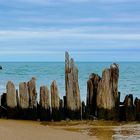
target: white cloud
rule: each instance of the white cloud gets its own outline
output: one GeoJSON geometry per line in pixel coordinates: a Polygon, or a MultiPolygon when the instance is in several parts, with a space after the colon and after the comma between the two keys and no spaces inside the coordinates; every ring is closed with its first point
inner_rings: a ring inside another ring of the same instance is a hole
{"type": "Polygon", "coordinates": [[[92,2],[92,0],[13,0],[16,1],[26,3],[38,4],[45,5],[56,5],[70,3],[81,3],[92,2]]]}
{"type": "MultiPolygon", "coordinates": [[[[63,55],[65,53],[65,49],[64,51],[32,51],[34,50],[27,51],[29,50],[25,51],[19,51],[21,50],[14,51],[10,50],[8,51],[0,51],[0,55],[63,55]]],[[[110,54],[114,54],[119,51],[115,51],[117,50],[113,51],[108,50],[106,51],[102,50],[98,51],[99,50],[95,50],[91,51],[71,51],[69,52],[75,55],[77,54],[78,55],[83,55],[87,54],[91,55],[89,54],[95,55],[110,54]]],[[[128,53],[123,51],[121,53],[119,50],[120,55],[122,53],[128,53]]]]}
{"type": "Polygon", "coordinates": [[[5,51],[0,51],[1,56],[2,55],[6,55],[4,54],[9,55],[14,55],[12,54],[19,55],[26,55],[24,54],[29,55],[35,54],[33,55],[38,54],[58,54],[56,55],[64,53],[61,51],[20,51],[16,50],[18,51],[13,50],[15,51],[9,50],[10,51],[7,50],[5,51]]]}
{"type": "Polygon", "coordinates": [[[126,3],[133,2],[131,3],[136,2],[139,0],[97,0],[98,2],[103,3],[112,3],[110,4],[115,3],[126,3]]]}
{"type": "MultiPolygon", "coordinates": [[[[46,24],[52,24],[52,23],[57,25],[58,24],[71,25],[69,24],[75,25],[80,24],[80,25],[84,23],[89,24],[93,24],[102,23],[106,24],[107,23],[113,23],[111,24],[118,23],[131,23],[131,24],[135,23],[139,23],[140,21],[140,16],[127,16],[129,15],[121,16],[122,15],[118,16],[119,15],[115,16],[114,14],[114,17],[99,17],[83,18],[55,18],[39,17],[29,17],[31,18],[20,17],[18,18],[18,22],[31,23],[43,25],[46,24]]],[[[16,18],[15,20],[17,20],[16,18]]]]}
{"type": "Polygon", "coordinates": [[[124,3],[136,2],[139,0],[93,0],[95,1],[91,0],[12,0],[15,2],[30,3],[34,4],[49,5],[56,5],[60,4],[73,3],[90,3],[95,4],[93,3],[98,4],[96,3],[101,4],[109,4],[124,3]]]}
{"type": "Polygon", "coordinates": [[[0,31],[0,40],[17,39],[15,40],[22,39],[32,39],[36,38],[37,39],[44,38],[49,39],[49,38],[53,39],[60,38],[68,38],[73,39],[78,38],[76,39],[95,40],[136,40],[140,41],[140,34],[134,34],[136,33],[131,34],[127,33],[127,34],[120,33],[115,34],[117,33],[83,33],[67,30],[60,30],[56,31],[0,31]]]}

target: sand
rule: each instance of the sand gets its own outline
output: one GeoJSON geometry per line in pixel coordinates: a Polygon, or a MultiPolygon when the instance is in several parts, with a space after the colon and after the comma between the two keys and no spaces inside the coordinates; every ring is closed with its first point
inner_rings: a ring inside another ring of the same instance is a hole
{"type": "Polygon", "coordinates": [[[68,122],[64,121],[58,122],[48,122],[28,121],[14,120],[0,119],[0,140],[140,140],[140,123],[138,122],[124,122],[118,123],[120,122],[104,121],[72,121],[68,122]]]}
{"type": "MultiPolygon", "coordinates": [[[[140,140],[140,123],[138,122],[124,122],[108,121],[98,120],[96,121],[73,121],[67,122],[51,123],[47,123],[46,124],[55,128],[62,129],[73,132],[79,132],[83,134],[85,134],[90,136],[94,136],[94,140],[96,136],[96,139],[101,140],[140,140]]],[[[43,123],[44,125],[45,123],[43,123]]]]}
{"type": "Polygon", "coordinates": [[[55,129],[55,126],[42,125],[40,122],[29,121],[11,120],[0,119],[0,140],[96,140],[96,138],[79,132],[74,132],[65,130],[58,126],[55,129]]]}

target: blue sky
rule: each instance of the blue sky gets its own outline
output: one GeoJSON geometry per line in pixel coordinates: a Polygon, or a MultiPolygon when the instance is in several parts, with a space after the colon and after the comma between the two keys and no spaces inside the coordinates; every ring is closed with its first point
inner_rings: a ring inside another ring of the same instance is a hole
{"type": "Polygon", "coordinates": [[[0,0],[0,61],[64,61],[64,52],[69,51],[74,58],[78,61],[140,61],[140,0],[0,0]]]}

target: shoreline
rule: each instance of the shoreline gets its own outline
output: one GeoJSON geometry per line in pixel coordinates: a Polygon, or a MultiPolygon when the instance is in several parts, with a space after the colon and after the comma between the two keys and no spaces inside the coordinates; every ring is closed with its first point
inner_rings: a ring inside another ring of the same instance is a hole
{"type": "Polygon", "coordinates": [[[85,140],[103,140],[107,139],[109,140],[122,138],[123,140],[130,138],[130,140],[133,139],[140,138],[140,123],[138,122],[125,122],[107,121],[101,120],[93,121],[87,120],[89,121],[71,121],[49,122],[45,122],[26,120],[20,120],[4,119],[0,119],[0,134],[1,140],[12,140],[21,139],[22,136],[22,140],[29,140],[33,139],[36,140],[41,139],[39,140],[44,140],[44,138],[54,140],[57,138],[57,140],[85,140]]]}

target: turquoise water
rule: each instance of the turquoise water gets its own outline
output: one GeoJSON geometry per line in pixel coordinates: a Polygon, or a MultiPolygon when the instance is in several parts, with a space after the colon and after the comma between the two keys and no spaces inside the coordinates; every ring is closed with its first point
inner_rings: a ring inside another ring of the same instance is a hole
{"type": "MultiPolygon", "coordinates": [[[[46,62],[40,63],[42,62],[30,63],[14,63],[2,62],[4,63],[0,63],[3,67],[3,70],[0,70],[0,93],[1,93],[5,92],[5,87],[8,80],[12,80],[18,89],[18,86],[19,82],[29,81],[33,76],[36,77],[37,81],[37,85],[38,97],[39,95],[39,89],[40,85],[46,85],[50,86],[51,82],[54,80],[56,80],[59,87],[59,91],[61,98],[64,94],[65,96],[64,69],[64,63],[58,62],[49,62],[44,63],[46,62]]],[[[135,98],[136,96],[140,98],[140,63],[136,62],[137,63],[120,62],[122,63],[118,63],[120,68],[119,90],[120,92],[121,90],[121,100],[123,99],[126,94],[133,94],[135,98]]],[[[89,62],[78,62],[77,64],[79,71],[79,81],[81,96],[82,100],[86,100],[86,83],[90,73],[96,73],[100,75],[102,74],[102,70],[105,68],[109,67],[111,63],[99,62],[95,63],[89,62]]]]}

